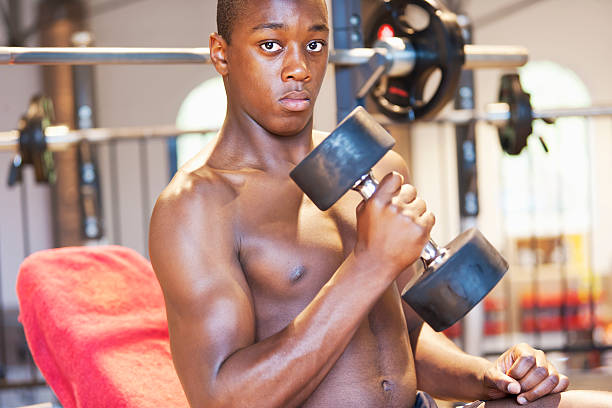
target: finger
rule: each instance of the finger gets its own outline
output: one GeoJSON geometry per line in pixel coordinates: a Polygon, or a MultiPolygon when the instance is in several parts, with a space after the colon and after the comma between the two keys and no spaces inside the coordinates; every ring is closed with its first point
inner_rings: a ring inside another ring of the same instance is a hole
{"type": "Polygon", "coordinates": [[[403,183],[403,176],[396,172],[391,172],[384,177],[378,186],[372,197],[372,199],[381,203],[386,204],[390,202],[395,195],[399,192],[401,187],[403,183]]]}
{"type": "Polygon", "coordinates": [[[525,344],[521,344],[516,346],[512,351],[512,358],[514,361],[510,368],[506,373],[508,375],[518,380],[522,379],[536,364],[536,358],[534,354],[534,350],[529,346],[525,344]]]}
{"type": "Polygon", "coordinates": [[[417,196],[417,191],[415,187],[409,184],[403,184],[401,187],[400,192],[398,196],[402,203],[411,203],[417,196]]]}
{"type": "Polygon", "coordinates": [[[429,233],[433,227],[435,223],[435,216],[432,212],[427,211],[417,220],[418,224],[425,228],[429,233]]]}
{"type": "Polygon", "coordinates": [[[517,402],[522,405],[540,398],[551,393],[559,383],[560,379],[558,375],[552,375],[547,377],[533,388],[528,391],[521,394],[517,396],[517,402]]]}
{"type": "Polygon", "coordinates": [[[550,392],[553,393],[557,393],[565,391],[568,388],[569,384],[569,378],[563,374],[559,374],[559,382],[555,388],[550,392]]]}
{"type": "Polygon", "coordinates": [[[404,214],[409,216],[412,218],[416,218],[420,217],[425,213],[427,208],[424,200],[418,197],[412,202],[404,207],[403,212],[404,214]]]}
{"type": "Polygon", "coordinates": [[[521,388],[520,384],[516,380],[509,376],[505,374],[496,367],[492,379],[498,389],[499,390],[505,393],[514,394],[518,394],[521,392],[521,388]]]}
{"type": "Polygon", "coordinates": [[[497,366],[502,372],[507,373],[508,373],[514,362],[514,360],[512,350],[509,350],[505,352],[497,359],[497,366]]]}
{"type": "MultiPolygon", "coordinates": [[[[547,379],[551,374],[549,371],[549,365],[545,355],[542,351],[536,349],[535,354],[536,362],[533,367],[529,370],[525,376],[519,380],[522,390],[525,391],[530,390],[534,388],[539,384],[547,379]]],[[[558,379],[558,375],[555,373],[553,373],[557,379],[558,379]]]]}

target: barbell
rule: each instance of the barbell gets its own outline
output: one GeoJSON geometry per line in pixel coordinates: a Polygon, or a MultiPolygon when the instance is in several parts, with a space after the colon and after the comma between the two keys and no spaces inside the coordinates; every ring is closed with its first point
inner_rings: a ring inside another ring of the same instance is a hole
{"type": "MultiPolygon", "coordinates": [[[[498,102],[488,103],[483,111],[470,110],[468,109],[451,111],[443,115],[427,120],[429,122],[445,124],[463,125],[479,121],[489,123],[497,128],[502,150],[511,155],[519,155],[527,144],[527,139],[532,132],[532,121],[537,120],[542,120],[550,124],[557,118],[570,117],[612,116],[612,106],[574,107],[563,107],[552,109],[534,109],[531,103],[530,94],[524,91],[521,85],[519,74],[513,73],[503,75],[501,79],[498,102]]],[[[383,125],[394,124],[411,121],[408,119],[390,119],[380,114],[372,115],[383,125]]]]}
{"type": "MultiPolygon", "coordinates": [[[[127,47],[0,47],[0,65],[105,65],[117,64],[121,65],[140,64],[207,64],[211,62],[209,48],[149,48],[127,47]]],[[[390,65],[388,69],[396,75],[404,75],[410,72],[410,66],[415,64],[417,57],[410,49],[395,49],[382,47],[372,48],[335,49],[330,52],[329,63],[341,66],[357,66],[365,64],[375,55],[382,55],[390,65]]],[[[465,59],[464,69],[491,68],[506,68],[523,66],[528,60],[528,50],[522,46],[484,45],[464,45],[465,59]]]]}

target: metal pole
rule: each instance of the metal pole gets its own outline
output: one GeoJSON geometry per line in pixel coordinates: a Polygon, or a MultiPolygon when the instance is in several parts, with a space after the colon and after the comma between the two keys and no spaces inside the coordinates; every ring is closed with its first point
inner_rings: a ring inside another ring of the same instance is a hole
{"type": "MultiPolygon", "coordinates": [[[[510,120],[510,107],[505,103],[488,103],[486,110],[481,112],[469,109],[458,109],[447,114],[428,120],[434,122],[457,124],[463,124],[476,121],[485,121],[494,125],[503,126],[506,122],[510,120]]],[[[552,119],[566,117],[612,116],[612,106],[594,106],[581,108],[575,107],[533,110],[532,115],[533,119],[552,119]]]]}
{"type": "Polygon", "coordinates": [[[85,48],[77,47],[0,47],[0,63],[11,65],[23,64],[30,65],[89,65],[112,64],[165,64],[210,63],[210,53],[208,48],[135,48],[129,47],[91,47],[85,48]]]}
{"type": "MultiPolygon", "coordinates": [[[[173,125],[165,126],[142,126],[110,128],[97,128],[74,130],[70,130],[65,126],[51,126],[45,129],[45,133],[47,140],[47,144],[50,151],[59,151],[63,150],[67,147],[77,144],[82,141],[88,141],[94,143],[115,140],[126,139],[163,138],[175,136],[188,133],[205,133],[217,131],[218,129],[201,128],[185,129],[180,129],[173,125]]],[[[6,132],[0,132],[0,151],[7,150],[16,150],[19,145],[19,131],[8,131],[6,132]]]]}
{"type": "MultiPolygon", "coordinates": [[[[456,140],[456,152],[457,156],[459,197],[461,232],[477,225],[477,218],[479,211],[477,180],[475,123],[471,122],[462,124],[456,124],[455,128],[456,140]]],[[[478,355],[482,354],[483,335],[485,315],[483,302],[479,302],[463,319],[463,348],[468,354],[478,355]]],[[[474,74],[472,70],[463,70],[455,99],[455,108],[473,110],[475,105],[474,90],[474,74]]],[[[467,17],[463,17],[462,32],[465,43],[468,44],[472,42],[472,31],[467,17]]]]}
{"type": "Polygon", "coordinates": [[[360,80],[358,73],[347,67],[367,63],[374,54],[375,50],[362,48],[364,43],[361,27],[361,0],[332,0],[332,16],[334,29],[333,34],[334,44],[338,49],[330,53],[330,63],[338,63],[335,74],[337,117],[338,121],[342,120],[356,106],[363,103],[356,95],[363,84],[360,80]]]}
{"type": "MultiPolygon", "coordinates": [[[[0,47],[0,64],[9,65],[87,65],[114,64],[206,64],[211,62],[209,48],[150,48],[126,47],[0,47]]],[[[376,52],[386,56],[390,51],[385,48],[363,48],[363,37],[360,30],[361,18],[357,6],[343,5],[344,15],[334,13],[336,31],[333,35],[337,49],[330,51],[329,63],[341,66],[353,66],[366,64],[376,52]],[[342,36],[348,36],[343,41],[342,36]]],[[[464,69],[517,67],[524,65],[528,60],[528,50],[520,46],[469,45],[464,47],[465,57],[464,69]]],[[[398,60],[415,62],[416,56],[412,50],[396,51],[389,58],[396,54],[398,60]]]]}
{"type": "Polygon", "coordinates": [[[464,69],[499,68],[508,68],[522,66],[528,62],[528,51],[525,47],[519,46],[503,46],[466,44],[464,47],[465,58],[464,69]]]}

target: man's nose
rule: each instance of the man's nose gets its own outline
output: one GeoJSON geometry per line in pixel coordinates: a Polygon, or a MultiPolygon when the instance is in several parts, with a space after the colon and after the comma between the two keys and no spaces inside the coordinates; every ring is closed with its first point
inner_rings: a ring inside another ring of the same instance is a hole
{"type": "Polygon", "coordinates": [[[282,75],[284,81],[294,80],[295,81],[308,81],[310,78],[310,71],[307,59],[306,51],[302,50],[300,46],[291,46],[287,51],[284,61],[282,75]]]}

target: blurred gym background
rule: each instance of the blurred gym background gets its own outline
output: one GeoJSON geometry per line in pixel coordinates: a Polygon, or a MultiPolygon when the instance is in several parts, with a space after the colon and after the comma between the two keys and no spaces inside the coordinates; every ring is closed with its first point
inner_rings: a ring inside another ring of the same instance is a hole
{"type": "MultiPolygon", "coordinates": [[[[508,274],[475,312],[475,325],[457,324],[446,333],[471,352],[492,357],[521,340],[551,353],[556,366],[569,374],[573,388],[612,389],[612,221],[612,191],[608,177],[612,172],[612,117],[563,117],[550,124],[536,120],[526,148],[516,157],[502,152],[496,128],[484,122],[475,122],[476,185],[467,186],[473,201],[466,203],[455,126],[450,123],[387,124],[411,170],[413,181],[438,219],[432,235],[440,245],[449,241],[468,223],[475,223],[511,264],[508,274]]],[[[57,246],[111,244],[125,245],[147,256],[148,221],[155,200],[179,164],[195,153],[211,135],[196,134],[176,137],[105,142],[89,146],[90,159],[97,166],[98,198],[97,220],[86,220],[81,208],[79,181],[79,152],[74,148],[55,154],[57,184],[35,183],[32,169],[26,169],[21,183],[7,186],[14,151],[0,151],[0,406],[16,406],[54,400],[32,362],[18,319],[19,311],[14,282],[21,261],[32,252],[57,246]]],[[[604,0],[497,0],[453,0],[446,5],[471,20],[474,43],[526,46],[531,61],[517,72],[536,109],[612,105],[612,83],[609,79],[612,2],[604,0]]],[[[116,127],[170,125],[215,129],[221,125],[224,113],[222,84],[211,65],[97,66],[93,69],[93,103],[91,112],[75,112],[72,82],[65,82],[67,67],[0,66],[0,131],[15,129],[32,96],[41,93],[53,98],[57,122],[77,127],[76,119],[90,118],[89,127],[116,127]]],[[[91,36],[84,41],[95,46],[172,47],[208,47],[208,34],[215,30],[216,1],[208,0],[86,0],[1,0],[0,46],[73,46],[73,33],[86,30],[91,36]]],[[[337,123],[334,66],[330,66],[315,109],[315,128],[330,131],[337,123]]],[[[474,71],[473,95],[477,111],[498,98],[500,76],[508,71],[494,69],[474,71]]],[[[455,108],[452,103],[439,116],[443,117],[455,108]]]]}

